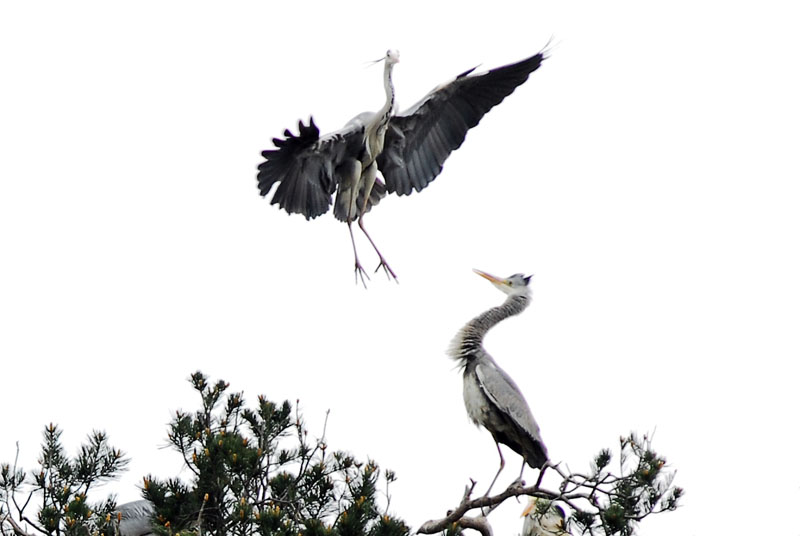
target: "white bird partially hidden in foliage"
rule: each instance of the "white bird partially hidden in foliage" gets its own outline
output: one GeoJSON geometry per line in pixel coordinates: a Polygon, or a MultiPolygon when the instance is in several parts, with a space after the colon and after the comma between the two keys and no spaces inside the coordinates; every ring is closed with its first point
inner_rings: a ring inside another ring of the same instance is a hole
{"type": "Polygon", "coordinates": [[[148,536],[152,535],[152,519],[154,512],[154,508],[152,503],[145,499],[143,499],[123,504],[118,506],[116,512],[120,514],[119,527],[119,532],[120,536],[148,536]]]}
{"type": "MultiPolygon", "coordinates": [[[[391,76],[394,65],[399,62],[399,52],[390,49],[383,58],[386,102],[378,112],[365,112],[358,115],[339,130],[322,136],[311,117],[307,126],[300,120],[297,135],[286,129],[283,138],[273,138],[274,149],[261,152],[265,160],[258,167],[258,185],[261,195],[266,197],[274,185],[278,184],[270,201],[291,214],[297,213],[311,219],[328,212],[333,199],[334,217],[348,224],[355,257],[356,282],[360,276],[363,284],[366,274],[359,262],[351,225],[356,220],[378,255],[380,262],[376,271],[382,267],[390,277],[396,277],[364,227],[363,216],[389,192],[404,196],[423,189],[438,176],[446,159],[461,146],[469,129],[477,125],[485,114],[527,80],[530,74],[539,68],[546,56],[541,52],[519,62],[476,74],[470,68],[445,84],[439,85],[409,109],[395,115],[395,91],[391,76]],[[385,182],[376,176],[379,170],[385,182]]],[[[491,155],[492,159],[505,159],[516,155],[491,155]]]]}
{"type": "Polygon", "coordinates": [[[535,497],[531,497],[529,503],[521,515],[524,517],[522,536],[571,536],[565,527],[565,514],[562,508],[548,500],[535,497]]]}

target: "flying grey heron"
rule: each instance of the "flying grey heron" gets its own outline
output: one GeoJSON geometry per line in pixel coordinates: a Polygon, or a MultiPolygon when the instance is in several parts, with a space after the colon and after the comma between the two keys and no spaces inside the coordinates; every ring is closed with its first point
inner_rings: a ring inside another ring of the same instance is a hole
{"type": "Polygon", "coordinates": [[[562,508],[545,499],[535,497],[531,497],[529,503],[521,515],[525,518],[523,524],[522,536],[570,536],[570,534],[565,528],[565,514],[562,508]],[[539,505],[544,502],[543,511],[540,511],[539,505]]]}
{"type": "Polygon", "coordinates": [[[356,221],[376,252],[380,261],[376,271],[382,267],[388,276],[396,277],[364,227],[363,216],[389,192],[402,196],[420,191],[438,176],[449,154],[461,146],[469,129],[477,125],[485,114],[523,83],[546,57],[542,52],[519,62],[476,74],[470,69],[434,89],[409,109],[394,115],[395,94],[391,71],[400,58],[397,51],[389,50],[383,59],[386,102],[378,112],[365,112],[358,115],[339,130],[322,136],[311,116],[308,125],[299,120],[297,136],[286,128],[283,139],[273,138],[274,149],[262,151],[265,161],[259,165],[258,184],[261,196],[266,197],[274,184],[279,183],[270,201],[289,213],[297,213],[311,219],[328,212],[334,195],[334,217],[348,224],[355,257],[356,282],[360,276],[363,284],[366,274],[359,261],[351,224],[356,221]],[[376,176],[379,169],[385,182],[376,176]]]}
{"type": "Polygon", "coordinates": [[[474,423],[488,430],[495,441],[500,458],[500,467],[486,493],[487,496],[505,464],[499,444],[505,444],[523,457],[521,476],[526,463],[532,467],[540,469],[548,462],[548,455],[537,424],[522,393],[511,377],[501,369],[483,347],[482,341],[489,329],[510,316],[520,314],[530,303],[529,276],[514,274],[505,280],[475,269],[477,274],[487,279],[508,296],[502,305],[490,309],[469,321],[456,335],[449,350],[450,355],[463,369],[463,396],[468,415],[474,423]]]}

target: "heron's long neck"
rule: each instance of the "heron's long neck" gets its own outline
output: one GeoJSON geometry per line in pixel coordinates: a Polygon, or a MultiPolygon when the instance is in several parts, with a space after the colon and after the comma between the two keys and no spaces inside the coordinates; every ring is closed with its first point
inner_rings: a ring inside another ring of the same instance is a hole
{"type": "Polygon", "coordinates": [[[458,333],[452,343],[450,350],[451,357],[468,361],[481,348],[483,339],[486,334],[490,329],[501,321],[511,316],[519,314],[529,305],[530,295],[514,295],[508,297],[502,305],[490,309],[479,315],[466,324],[458,333]]]}
{"type": "Polygon", "coordinates": [[[395,100],[395,94],[392,79],[392,73],[393,65],[387,61],[385,65],[384,74],[384,85],[387,99],[385,104],[378,114],[380,118],[379,124],[386,124],[393,109],[395,100]]]}
{"type": "Polygon", "coordinates": [[[391,78],[392,66],[387,60],[384,72],[384,83],[387,99],[385,105],[377,113],[374,120],[367,126],[366,139],[368,140],[367,147],[367,164],[375,159],[383,150],[385,134],[394,104],[394,89],[391,78]]]}

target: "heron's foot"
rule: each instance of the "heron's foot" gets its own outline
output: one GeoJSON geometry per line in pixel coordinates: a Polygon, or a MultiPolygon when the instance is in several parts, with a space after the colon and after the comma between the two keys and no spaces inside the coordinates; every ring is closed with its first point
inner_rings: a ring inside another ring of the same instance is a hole
{"type": "Polygon", "coordinates": [[[360,277],[362,285],[367,288],[366,280],[370,280],[368,275],[358,260],[355,260],[355,282],[357,286],[360,277]]]}
{"type": "Polygon", "coordinates": [[[393,279],[399,283],[399,281],[396,275],[382,256],[380,256],[380,263],[376,268],[374,273],[377,273],[382,267],[389,280],[393,279]]]}

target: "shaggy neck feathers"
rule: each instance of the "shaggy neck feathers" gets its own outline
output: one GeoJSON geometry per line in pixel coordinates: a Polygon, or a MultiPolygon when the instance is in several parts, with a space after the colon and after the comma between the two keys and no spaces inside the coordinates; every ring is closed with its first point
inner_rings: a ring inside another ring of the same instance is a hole
{"type": "Polygon", "coordinates": [[[487,332],[502,320],[520,313],[529,305],[530,295],[510,295],[503,304],[492,308],[477,316],[467,323],[457,334],[452,342],[448,353],[453,359],[461,361],[460,365],[465,366],[473,358],[477,352],[482,351],[482,341],[487,332]]]}

